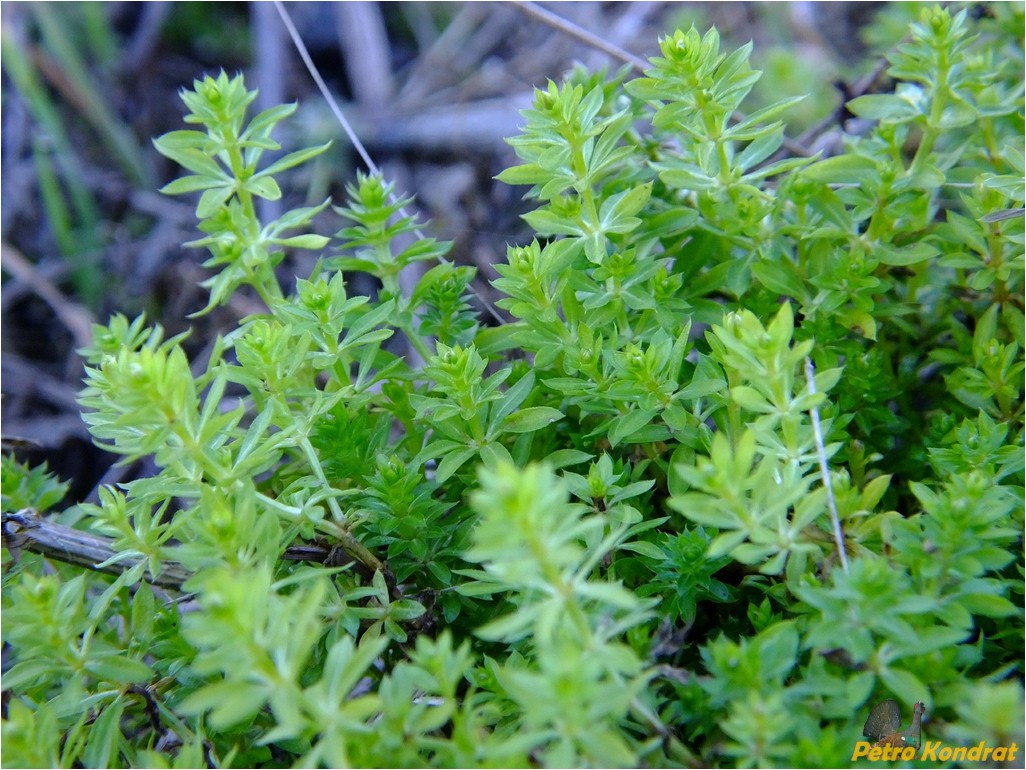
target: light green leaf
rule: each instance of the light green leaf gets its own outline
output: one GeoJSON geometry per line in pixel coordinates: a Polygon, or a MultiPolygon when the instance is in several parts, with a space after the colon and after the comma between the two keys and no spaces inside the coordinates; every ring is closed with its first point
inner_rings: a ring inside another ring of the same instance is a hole
{"type": "Polygon", "coordinates": [[[252,119],[240,137],[243,141],[247,141],[252,137],[264,135],[272,129],[278,122],[294,113],[298,106],[296,102],[274,106],[261,112],[252,119]]]}
{"type": "Polygon", "coordinates": [[[505,418],[501,425],[502,431],[512,433],[523,433],[536,431],[558,420],[562,419],[564,415],[557,409],[549,407],[530,407],[514,413],[505,418]]]}
{"type": "Polygon", "coordinates": [[[312,234],[308,234],[282,238],[271,239],[271,242],[283,247],[310,250],[319,250],[324,248],[330,241],[328,237],[312,234]]]}
{"type": "Polygon", "coordinates": [[[235,183],[228,178],[189,175],[175,180],[160,188],[161,194],[172,195],[185,194],[213,188],[224,188],[231,190],[235,183]]]}
{"type": "Polygon", "coordinates": [[[602,204],[599,214],[600,224],[604,232],[629,232],[637,227],[640,221],[634,217],[644,206],[650,198],[653,183],[650,182],[619,193],[609,198],[602,204]]]}
{"type": "Polygon", "coordinates": [[[233,195],[234,187],[218,187],[216,188],[207,190],[201,197],[196,210],[196,216],[200,219],[206,219],[212,217],[226,202],[233,195]]]}
{"type": "Polygon", "coordinates": [[[639,601],[636,595],[619,584],[593,581],[579,583],[575,588],[575,593],[580,596],[586,597],[622,609],[633,609],[639,607],[639,601]]]}
{"type": "Polygon", "coordinates": [[[52,679],[62,674],[61,668],[50,660],[33,659],[17,663],[3,674],[3,686],[6,691],[18,692],[32,685],[38,680],[46,678],[52,679]]]}
{"type": "Polygon", "coordinates": [[[452,476],[456,471],[472,457],[476,455],[478,451],[476,448],[467,447],[462,449],[449,452],[438,464],[435,475],[435,478],[438,483],[442,483],[452,476]]]}
{"type": "Polygon", "coordinates": [[[871,94],[858,97],[848,102],[847,107],[853,114],[868,120],[884,120],[898,122],[908,121],[918,116],[920,112],[919,108],[912,102],[900,96],[889,94],[871,94]]]}
{"type": "Polygon", "coordinates": [[[477,629],[475,633],[481,638],[487,640],[512,642],[522,638],[527,635],[534,620],[534,613],[526,608],[522,608],[518,611],[492,621],[477,629]]]}
{"type": "Polygon", "coordinates": [[[847,154],[824,159],[810,165],[800,173],[803,178],[830,184],[861,184],[874,179],[878,179],[880,174],[875,162],[868,158],[853,154],[847,154]]]}
{"type": "Polygon", "coordinates": [[[535,163],[514,166],[507,168],[494,178],[507,184],[514,185],[533,185],[542,183],[548,181],[551,175],[535,163]]]}
{"type": "Polygon", "coordinates": [[[86,669],[89,674],[101,680],[125,684],[131,684],[146,681],[153,675],[149,666],[142,662],[122,655],[111,655],[92,659],[86,662],[86,669]]]}
{"type": "Polygon", "coordinates": [[[898,247],[891,244],[877,244],[873,250],[873,256],[878,259],[881,263],[894,266],[906,266],[919,263],[934,257],[939,253],[938,248],[920,241],[903,247],[898,247]]]}
{"type": "Polygon", "coordinates": [[[290,153],[281,158],[277,161],[254,175],[251,179],[253,180],[265,177],[271,177],[285,170],[298,165],[324,152],[332,145],[330,141],[322,145],[308,148],[290,153]]]}
{"type": "Polygon", "coordinates": [[[246,182],[244,186],[246,190],[259,197],[269,200],[278,200],[283,196],[280,188],[276,181],[271,177],[261,177],[255,176],[246,182]]]}
{"type": "Polygon", "coordinates": [[[772,414],[777,412],[777,408],[772,404],[761,394],[753,388],[746,386],[738,386],[731,389],[730,394],[733,401],[742,407],[753,412],[772,414]]]}
{"type": "Polygon", "coordinates": [[[645,410],[634,410],[625,415],[616,418],[610,422],[607,437],[610,444],[614,447],[649,424],[659,411],[655,409],[647,409],[645,410]]]}
{"type": "Polygon", "coordinates": [[[546,208],[522,215],[522,217],[539,235],[583,235],[584,233],[580,226],[570,220],[558,216],[546,208]]]}
{"type": "Polygon", "coordinates": [[[594,456],[589,453],[573,449],[561,449],[549,454],[546,458],[546,462],[554,469],[560,469],[571,465],[575,465],[591,461],[594,456]]]}
{"type": "Polygon", "coordinates": [[[963,607],[973,614],[988,617],[1010,617],[1019,611],[1014,604],[1004,597],[985,593],[976,593],[968,595],[959,596],[957,600],[963,607]]]}
{"type": "Polygon", "coordinates": [[[83,762],[86,767],[93,768],[105,768],[111,766],[111,760],[122,737],[120,724],[125,704],[123,697],[119,696],[103,710],[93,723],[83,754],[83,762]]]}
{"type": "Polygon", "coordinates": [[[794,265],[787,261],[757,261],[752,264],[751,269],[753,276],[765,287],[784,296],[800,300],[806,299],[808,292],[802,279],[794,265]]]}
{"type": "Polygon", "coordinates": [[[920,700],[925,700],[928,694],[928,690],[919,678],[906,670],[888,667],[879,672],[880,678],[888,689],[908,705],[920,700]]]}
{"type": "Polygon", "coordinates": [[[632,541],[634,542],[625,543],[619,546],[617,550],[623,550],[638,553],[644,556],[661,561],[666,558],[665,552],[655,544],[648,541],[632,541]]]}
{"type": "Polygon", "coordinates": [[[265,686],[237,681],[231,682],[223,680],[204,687],[188,696],[179,707],[185,714],[201,714],[210,711],[208,719],[210,726],[219,731],[238,724],[250,722],[263,706],[269,694],[265,686]]]}

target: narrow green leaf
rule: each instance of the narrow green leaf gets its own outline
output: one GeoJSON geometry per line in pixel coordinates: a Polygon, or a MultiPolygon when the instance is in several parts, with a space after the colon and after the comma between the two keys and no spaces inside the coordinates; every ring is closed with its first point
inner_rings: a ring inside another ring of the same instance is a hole
{"type": "Polygon", "coordinates": [[[552,467],[557,470],[568,466],[575,465],[591,461],[594,457],[592,454],[578,450],[570,449],[561,449],[551,453],[546,458],[546,462],[552,467]]]}
{"type": "Polygon", "coordinates": [[[1019,611],[1014,604],[1004,597],[991,594],[977,593],[958,597],[958,602],[966,609],[974,615],[997,618],[1013,616],[1019,611]]]}
{"type": "Polygon", "coordinates": [[[906,703],[911,704],[919,700],[924,700],[927,696],[929,691],[917,676],[905,670],[887,667],[879,672],[882,681],[888,689],[906,703]]]}
{"type": "Polygon", "coordinates": [[[224,188],[231,189],[234,185],[230,179],[220,177],[214,178],[205,176],[189,175],[175,180],[160,188],[161,194],[172,195],[185,194],[215,188],[224,188]]]}
{"type": "Polygon", "coordinates": [[[245,141],[255,137],[266,136],[267,132],[276,124],[296,111],[298,104],[294,102],[272,107],[261,112],[253,118],[242,133],[240,138],[245,141]]]}
{"type": "Polygon", "coordinates": [[[761,394],[753,388],[746,386],[738,386],[731,389],[730,393],[732,400],[745,409],[755,412],[771,414],[777,411],[776,407],[772,404],[761,394]]]}
{"type": "Polygon", "coordinates": [[[308,148],[290,153],[281,158],[277,161],[254,175],[252,179],[271,177],[278,174],[283,171],[298,165],[325,152],[331,145],[330,141],[322,145],[308,148]]]}
{"type": "Polygon", "coordinates": [[[536,431],[558,420],[562,419],[564,415],[557,409],[549,407],[529,407],[510,415],[502,421],[501,429],[505,432],[514,433],[522,433],[536,431]]]}
{"type": "Polygon", "coordinates": [[[898,247],[888,244],[879,244],[873,249],[873,254],[881,263],[893,266],[906,266],[916,264],[934,257],[939,253],[936,247],[920,241],[904,247],[898,247]]]}
{"type": "Polygon", "coordinates": [[[603,232],[628,232],[636,227],[641,222],[634,217],[644,206],[650,198],[653,183],[650,182],[619,193],[606,200],[600,208],[599,217],[603,232]]]}
{"type": "Polygon", "coordinates": [[[576,224],[546,209],[542,209],[522,215],[523,219],[540,235],[583,235],[584,231],[576,224]]]}
{"type": "Polygon", "coordinates": [[[248,191],[257,196],[269,200],[279,200],[282,196],[281,190],[277,182],[271,177],[262,177],[254,176],[245,183],[244,188],[248,191]]]}
{"type": "Polygon", "coordinates": [[[88,768],[106,768],[112,766],[112,759],[122,738],[120,724],[125,704],[123,697],[119,696],[104,709],[92,724],[83,754],[83,763],[88,768]]]}
{"type": "Polygon", "coordinates": [[[528,634],[536,613],[529,611],[526,607],[518,611],[487,623],[476,630],[476,635],[487,640],[512,642],[522,638],[528,634]]]}
{"type": "Polygon", "coordinates": [[[271,242],[283,247],[310,250],[319,250],[324,248],[331,241],[328,237],[312,234],[307,234],[283,238],[279,238],[271,239],[271,242]]]}
{"type": "Polygon", "coordinates": [[[208,150],[213,148],[214,143],[210,136],[204,132],[183,129],[167,132],[154,141],[154,145],[159,145],[157,149],[163,148],[172,150],[193,149],[207,154],[208,150]]]}
{"type": "Polygon", "coordinates": [[[609,443],[614,447],[649,424],[658,412],[655,408],[645,410],[634,410],[611,421],[607,436],[609,443]]]}
{"type": "Polygon", "coordinates": [[[203,193],[197,206],[196,215],[199,219],[206,219],[212,217],[226,202],[232,195],[234,190],[234,186],[230,187],[221,187],[210,189],[203,193]]]}
{"type": "Polygon", "coordinates": [[[449,452],[438,464],[435,475],[435,480],[439,483],[443,483],[449,478],[472,457],[479,453],[476,448],[469,447],[449,452]]]}
{"type": "Polygon", "coordinates": [[[152,671],[149,666],[142,662],[123,655],[109,655],[88,660],[85,667],[88,673],[100,680],[124,684],[132,684],[148,680],[152,675],[152,671]]]}
{"type": "Polygon", "coordinates": [[[65,674],[64,668],[50,660],[33,659],[17,663],[3,674],[3,685],[4,689],[13,693],[18,693],[34,684],[38,681],[47,679],[52,680],[65,674]]]}
{"type": "Polygon", "coordinates": [[[153,143],[158,151],[184,168],[198,175],[213,178],[230,178],[225,169],[203,151],[190,147],[182,147],[174,146],[174,143],[165,143],[160,139],[156,139],[153,143]]]}
{"type": "Polygon", "coordinates": [[[632,541],[634,542],[625,543],[619,546],[618,550],[632,551],[656,560],[661,561],[666,558],[665,552],[655,544],[647,541],[632,541]]]}
{"type": "Polygon", "coordinates": [[[210,726],[218,731],[240,724],[250,722],[267,701],[269,694],[266,686],[237,681],[231,682],[222,680],[206,686],[186,697],[179,707],[185,714],[201,714],[210,711],[208,719],[210,726]]]}
{"type": "Polygon", "coordinates": [[[525,401],[532,391],[535,381],[534,371],[530,371],[516,383],[510,387],[498,402],[493,406],[492,421],[501,423],[516,409],[525,401]]]}
{"type": "Polygon", "coordinates": [[[764,261],[755,261],[751,267],[752,274],[763,286],[784,296],[800,300],[804,300],[807,296],[806,286],[793,263],[786,260],[776,261],[764,261]]]}
{"type": "Polygon", "coordinates": [[[494,178],[498,180],[511,185],[533,185],[545,182],[550,178],[550,174],[539,166],[535,164],[524,164],[507,168],[494,178]]]}
{"type": "Polygon", "coordinates": [[[830,184],[860,184],[879,178],[880,173],[874,161],[868,158],[853,154],[845,154],[818,161],[805,168],[800,174],[805,178],[830,184]]]}
{"type": "Polygon", "coordinates": [[[895,122],[902,122],[910,120],[921,114],[919,108],[907,99],[900,96],[889,94],[870,94],[855,98],[847,103],[847,107],[853,114],[868,120],[885,120],[895,122]]]}
{"type": "Polygon", "coordinates": [[[132,603],[131,619],[132,623],[132,642],[140,648],[146,650],[152,638],[155,615],[155,601],[152,589],[147,583],[142,583],[137,587],[132,603]]]}

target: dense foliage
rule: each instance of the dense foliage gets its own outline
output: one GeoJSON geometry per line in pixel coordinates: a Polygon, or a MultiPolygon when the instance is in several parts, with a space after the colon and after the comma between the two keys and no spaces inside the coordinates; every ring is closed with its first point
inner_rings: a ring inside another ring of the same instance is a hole
{"type": "MultiPolygon", "coordinates": [[[[155,147],[190,172],[163,191],[200,194],[196,212],[210,257],[210,308],[251,286],[269,308],[219,339],[206,360],[193,362],[157,328],[119,316],[95,331],[81,404],[96,441],[127,459],[152,458],[154,474],[104,491],[101,504],[72,506],[58,520],[112,539],[117,578],[24,553],[6,562],[3,595],[6,766],[824,766],[848,764],[868,708],[883,697],[927,705],[923,734],[954,743],[1023,743],[1023,216],[1023,152],[1023,8],[1009,3],[984,20],[928,8],[888,60],[893,89],[858,97],[846,106],[865,129],[845,136],[843,154],[806,158],[783,151],[782,115],[791,99],[735,117],[760,74],[749,67],[750,46],[722,53],[716,31],[670,34],[644,77],[582,75],[539,91],[513,146],[523,162],[500,175],[539,203],[526,217],[538,240],[511,248],[494,284],[512,323],[482,326],[470,288],[473,270],[446,261],[447,245],[425,237],[383,179],[360,175],[337,213],[348,223],[333,239],[304,231],[326,203],[260,222],[254,200],[282,195],[274,176],[325,149],[298,150],[260,167],[288,105],[245,118],[253,96],[240,77],[209,77],[182,94],[192,128],[161,136],[155,147]],[[314,274],[284,291],[274,271],[289,247],[324,251],[314,274]],[[359,270],[381,282],[376,297],[348,296],[344,275],[359,270]],[[172,561],[192,573],[180,591],[149,584],[172,561]],[[416,261],[430,264],[413,293],[403,293],[398,274],[416,261]],[[318,564],[281,558],[300,543],[329,552],[318,564]],[[843,525],[843,556],[836,547],[831,510],[843,525]]],[[[44,474],[4,460],[4,511],[54,506],[63,489],[44,474]]]]}

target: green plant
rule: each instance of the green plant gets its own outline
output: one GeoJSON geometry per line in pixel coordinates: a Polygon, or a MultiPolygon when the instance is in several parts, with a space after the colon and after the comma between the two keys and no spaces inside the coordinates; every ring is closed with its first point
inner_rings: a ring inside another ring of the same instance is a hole
{"type": "MultiPolygon", "coordinates": [[[[785,100],[733,120],[759,75],[747,65],[749,48],[721,54],[716,31],[673,33],[643,78],[587,76],[540,90],[513,145],[523,162],[500,177],[530,187],[537,241],[511,248],[494,284],[512,323],[484,329],[469,311],[470,270],[445,263],[446,243],[396,240],[417,230],[382,179],[359,177],[339,214],[350,221],[309,278],[285,292],[272,272],[285,247],[326,248],[329,239],[302,231],[327,203],[261,223],[252,200],[280,196],[274,175],[324,150],[300,150],[259,168],[285,106],[244,119],[252,97],[240,77],[207,77],[182,95],[197,130],[171,132],[155,145],[190,172],[164,192],[202,192],[197,208],[212,269],[210,307],[249,285],[268,306],[222,338],[195,376],[176,338],[119,315],[95,332],[81,404],[96,441],[129,460],[152,456],[158,472],[103,492],[99,505],[78,505],[70,518],[108,539],[125,571],[113,579],[62,564],[46,575],[30,552],[4,574],[4,637],[15,665],[6,673],[5,762],[27,765],[623,766],[848,764],[867,708],[882,697],[926,704],[925,736],[1022,743],[1023,218],[989,216],[1022,206],[1022,10],[1008,4],[975,28],[964,13],[928,8],[890,59],[896,92],[859,97],[848,108],[876,123],[837,157],[769,159],[782,147],[785,100]],[[188,570],[187,606],[149,584],[173,563],[188,570]],[[344,274],[359,270],[381,281],[376,298],[347,296],[344,274]],[[408,262],[437,261],[408,297],[395,278],[408,262]],[[415,370],[385,344],[399,332],[426,362],[415,370]],[[843,525],[843,553],[838,553],[829,509],[843,525]]],[[[39,479],[5,501],[5,507],[43,504],[39,479]]]]}

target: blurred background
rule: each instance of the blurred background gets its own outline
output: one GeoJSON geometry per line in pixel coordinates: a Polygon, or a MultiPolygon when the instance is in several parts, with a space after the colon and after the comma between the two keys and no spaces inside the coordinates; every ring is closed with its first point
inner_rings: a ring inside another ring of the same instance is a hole
{"type": "MultiPolygon", "coordinates": [[[[112,312],[146,316],[172,334],[193,328],[185,349],[192,355],[259,305],[245,297],[196,320],[185,317],[205,306],[203,251],[181,247],[197,235],[193,200],[161,196],[157,190],[180,172],[151,145],[151,138],[183,126],[179,90],[208,73],[241,71],[260,94],[256,109],[298,99],[301,108],[276,137],[287,151],[333,139],[331,151],[281,179],[285,197],[263,215],[332,198],[339,205],[361,165],[299,57],[274,3],[208,2],[33,2],[2,4],[2,103],[0,205],[2,264],[2,428],[5,439],[24,439],[19,456],[74,480],[71,500],[87,496],[113,460],[91,446],[75,400],[83,373],[75,350],[88,342],[91,322],[105,322],[112,312]]],[[[478,291],[487,293],[492,264],[505,259],[506,245],[530,240],[522,221],[524,188],[509,188],[492,178],[516,159],[502,139],[516,134],[519,110],[530,106],[533,88],[561,78],[575,66],[615,71],[622,64],[513,3],[367,2],[284,4],[321,73],[373,157],[400,192],[415,195],[419,217],[431,220],[430,235],[454,242],[453,261],[479,267],[478,291]]],[[[918,11],[916,3],[837,2],[833,3],[576,2],[543,4],[545,8],[638,57],[655,55],[659,36],[694,24],[701,32],[715,24],[727,51],[753,40],[753,65],[765,72],[746,109],[802,92],[811,96],[788,114],[790,138],[836,123],[843,97],[874,71],[918,11]]],[[[283,283],[309,274],[314,255],[293,253],[280,267],[283,283]]],[[[344,224],[329,208],[316,230],[330,235],[344,224]]]]}

